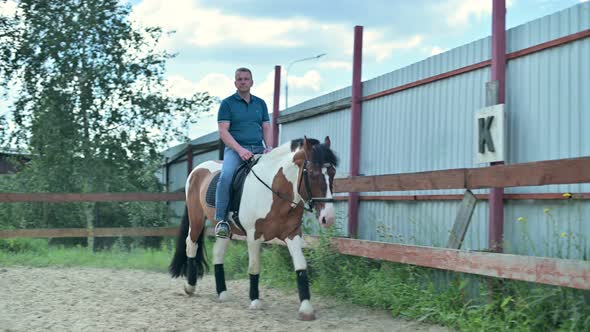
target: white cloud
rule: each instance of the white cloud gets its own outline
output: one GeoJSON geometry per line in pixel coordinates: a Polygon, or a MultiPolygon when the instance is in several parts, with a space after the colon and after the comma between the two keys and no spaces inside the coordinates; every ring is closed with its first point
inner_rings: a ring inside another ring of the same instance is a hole
{"type": "MultiPolygon", "coordinates": [[[[475,17],[477,21],[481,21],[482,18],[487,17],[492,13],[492,0],[448,0],[445,2],[440,3],[435,6],[436,11],[447,17],[446,21],[449,26],[454,27],[459,27],[467,25],[472,17],[475,17]]],[[[512,0],[506,0],[506,7],[512,7],[512,0]]]]}
{"type": "Polygon", "coordinates": [[[447,51],[449,49],[442,48],[438,46],[433,46],[433,47],[429,49],[429,52],[427,48],[427,52],[432,56],[436,55],[447,51]]]}
{"type": "Polygon", "coordinates": [[[221,45],[230,43],[246,45],[265,46],[297,47],[303,44],[304,40],[299,40],[287,34],[294,31],[308,31],[314,26],[310,20],[300,18],[280,19],[256,18],[222,14],[222,10],[200,7],[198,2],[186,0],[176,0],[172,6],[168,0],[145,0],[133,7],[132,18],[147,26],[157,25],[167,30],[176,30],[175,42],[185,41],[197,46],[206,47],[221,45]]]}
{"type": "Polygon", "coordinates": [[[5,16],[12,16],[16,13],[17,7],[18,5],[16,1],[12,1],[11,0],[4,2],[0,3],[0,15],[5,16]]]}
{"type": "Polygon", "coordinates": [[[198,92],[207,92],[211,95],[216,97],[223,98],[233,93],[235,90],[232,79],[224,74],[214,73],[210,73],[197,82],[192,81],[180,75],[172,75],[167,78],[166,85],[169,90],[171,95],[181,97],[189,97],[198,92]]]}
{"type": "MultiPolygon", "coordinates": [[[[172,7],[169,1],[161,0],[144,0],[133,7],[132,20],[146,26],[161,26],[167,31],[177,31],[170,37],[162,39],[161,47],[165,49],[176,49],[194,46],[212,48],[248,46],[253,47],[292,48],[312,45],[310,40],[330,53],[335,51],[347,55],[352,55],[354,28],[345,24],[327,24],[307,18],[296,17],[277,19],[223,14],[222,10],[202,7],[197,1],[177,0],[172,7]]],[[[394,50],[412,48],[421,44],[423,38],[420,34],[404,39],[391,40],[391,32],[384,30],[365,29],[364,35],[365,45],[363,53],[380,61],[389,58],[394,50]]],[[[349,69],[350,65],[339,63],[331,63],[333,69],[349,69]]]]}
{"type": "Polygon", "coordinates": [[[395,50],[418,48],[424,39],[422,35],[414,35],[404,40],[386,41],[385,32],[383,31],[365,31],[363,38],[364,47],[363,52],[370,55],[374,56],[378,62],[380,62],[390,57],[395,50]]]}
{"type": "MultiPolygon", "coordinates": [[[[315,70],[309,70],[302,76],[292,75],[288,75],[289,99],[289,105],[293,105],[304,100],[309,99],[309,92],[317,92],[321,90],[321,75],[315,70]]],[[[269,109],[269,112],[272,112],[274,100],[274,71],[270,71],[262,82],[253,84],[252,92],[253,94],[265,100],[269,109]]],[[[285,100],[284,87],[285,89],[285,72],[283,69],[280,90],[280,109],[284,108],[285,100]]]]}
{"type": "Polygon", "coordinates": [[[353,70],[352,69],[352,61],[349,62],[345,61],[322,61],[318,62],[318,68],[329,69],[341,69],[349,71],[353,70]]]}
{"type": "Polygon", "coordinates": [[[302,76],[298,77],[298,76],[288,76],[289,87],[291,88],[306,89],[310,89],[314,91],[319,91],[320,89],[321,77],[319,73],[315,70],[311,70],[307,72],[302,76]]]}

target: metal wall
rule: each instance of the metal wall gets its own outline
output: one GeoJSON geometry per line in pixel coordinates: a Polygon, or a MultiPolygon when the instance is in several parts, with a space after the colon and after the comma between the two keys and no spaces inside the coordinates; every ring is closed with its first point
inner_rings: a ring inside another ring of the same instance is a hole
{"type": "Polygon", "coordinates": [[[337,153],[340,163],[337,169],[337,176],[344,177],[348,175],[349,169],[349,160],[350,156],[349,152],[350,140],[350,108],[343,110],[334,112],[281,125],[280,130],[280,142],[285,142],[305,136],[318,139],[323,142],[326,136],[330,136],[331,148],[337,153]]]}
{"type": "MultiPolygon", "coordinates": [[[[362,121],[360,173],[364,175],[403,173],[455,168],[485,166],[473,163],[475,147],[473,124],[474,112],[485,106],[485,83],[490,80],[490,67],[474,71],[364,102],[362,106],[362,121]]],[[[514,163],[585,156],[590,156],[590,134],[587,128],[590,120],[590,37],[509,61],[507,65],[506,102],[508,129],[508,163],[514,163]]],[[[590,202],[550,201],[514,201],[505,204],[505,252],[575,258],[588,257],[590,253],[590,202]]],[[[460,201],[380,202],[362,200],[359,211],[359,238],[422,245],[445,246],[459,206],[460,201]]],[[[362,83],[364,96],[490,59],[491,55],[491,38],[487,37],[362,83]]],[[[512,52],[590,28],[590,3],[583,3],[507,31],[507,53],[512,52]]],[[[281,130],[281,141],[307,134],[318,137],[329,134],[342,161],[337,176],[347,176],[349,156],[350,109],[292,122],[283,123],[281,130]]],[[[488,201],[479,201],[462,248],[479,250],[487,248],[488,228],[488,201]]],[[[507,188],[505,192],[589,192],[590,184],[516,188],[507,188]]],[[[333,94],[316,98],[291,108],[288,113],[300,111],[336,100],[333,94]]],[[[462,193],[461,190],[379,193],[405,195],[462,193]]],[[[338,215],[341,224],[346,224],[346,213],[338,215]]],[[[346,203],[339,203],[339,209],[345,211],[346,203]]],[[[486,189],[475,193],[487,193],[486,189]]]]}

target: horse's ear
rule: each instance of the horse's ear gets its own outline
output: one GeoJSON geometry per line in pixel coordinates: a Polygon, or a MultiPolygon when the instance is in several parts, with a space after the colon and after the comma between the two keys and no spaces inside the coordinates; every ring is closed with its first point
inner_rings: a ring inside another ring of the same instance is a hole
{"type": "Polygon", "coordinates": [[[313,150],[313,146],[311,142],[308,140],[306,136],[304,136],[303,144],[303,148],[305,151],[309,151],[313,150]]]}
{"type": "Polygon", "coordinates": [[[324,145],[329,148],[330,148],[330,146],[331,142],[329,136],[326,136],[325,139],[324,145]]]}

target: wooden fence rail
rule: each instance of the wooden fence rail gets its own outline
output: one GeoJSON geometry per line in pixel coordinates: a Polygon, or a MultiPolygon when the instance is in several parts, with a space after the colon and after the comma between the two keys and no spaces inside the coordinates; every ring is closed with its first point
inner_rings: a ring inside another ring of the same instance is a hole
{"type": "MultiPolygon", "coordinates": [[[[331,238],[331,245],[338,252],[342,254],[440,269],[459,272],[560,286],[590,290],[590,261],[586,261],[492,253],[398,244],[342,238],[331,238]]],[[[80,228],[76,229],[46,229],[0,230],[0,238],[13,238],[20,237],[33,238],[86,237],[90,234],[87,229],[80,228]]],[[[91,233],[96,237],[143,236],[177,236],[178,227],[162,227],[160,228],[96,228],[91,233]]],[[[318,244],[320,239],[316,236],[304,236],[306,248],[315,248],[318,244]]],[[[283,241],[275,239],[266,243],[285,245],[283,241]]],[[[233,235],[233,239],[245,240],[245,237],[233,235]]],[[[208,228],[206,233],[212,237],[213,231],[208,228]]]]}
{"type": "Polygon", "coordinates": [[[0,230],[0,238],[72,238],[99,237],[115,237],[126,236],[131,237],[136,236],[140,237],[147,236],[176,236],[178,232],[178,227],[164,227],[152,228],[138,227],[136,228],[95,228],[91,229],[83,228],[71,228],[49,229],[28,229],[6,230],[0,230]]]}
{"type": "Polygon", "coordinates": [[[360,176],[338,179],[334,180],[334,192],[368,192],[391,191],[426,190],[439,189],[475,189],[497,187],[537,186],[555,184],[590,183],[590,157],[575,158],[506,165],[499,165],[487,167],[454,169],[426,172],[368,176],[360,176]]]}
{"type": "Polygon", "coordinates": [[[77,202],[88,202],[117,201],[179,201],[185,199],[185,192],[179,192],[146,193],[138,192],[136,193],[129,192],[125,193],[0,193],[0,202],[7,202],[11,203],[18,202],[50,202],[54,203],[77,202]]]}
{"type": "MultiPolygon", "coordinates": [[[[338,238],[333,238],[331,244],[339,252],[344,254],[460,272],[590,290],[590,261],[572,260],[469,251],[338,238]]],[[[418,173],[354,177],[335,180],[335,192],[368,192],[443,189],[470,189],[498,187],[536,186],[554,184],[590,183],[590,157],[577,158],[467,169],[457,169],[418,173]]],[[[31,201],[54,202],[113,201],[163,201],[184,200],[184,193],[107,193],[85,194],[5,194],[0,194],[0,202],[24,202],[31,201]]],[[[90,231],[86,229],[4,230],[0,232],[0,238],[30,237],[145,236],[174,236],[177,232],[176,228],[97,228],[90,231]]],[[[312,246],[317,242],[317,238],[307,236],[306,241],[312,246]]],[[[588,197],[585,192],[577,196],[583,199],[588,197]]],[[[557,199],[554,193],[546,199],[557,199]]]]}

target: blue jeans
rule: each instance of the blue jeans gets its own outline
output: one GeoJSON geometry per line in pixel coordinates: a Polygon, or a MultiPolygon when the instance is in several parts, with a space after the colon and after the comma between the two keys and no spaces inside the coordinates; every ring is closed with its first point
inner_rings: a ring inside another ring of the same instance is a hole
{"type": "MultiPolygon", "coordinates": [[[[216,190],[216,209],[215,218],[217,221],[226,219],[227,211],[229,203],[231,186],[234,174],[239,167],[244,161],[242,160],[237,152],[230,148],[226,147],[224,151],[224,158],[220,177],[219,178],[216,190]]],[[[260,154],[264,152],[264,147],[260,146],[242,146],[245,148],[255,154],[260,154]]]]}

